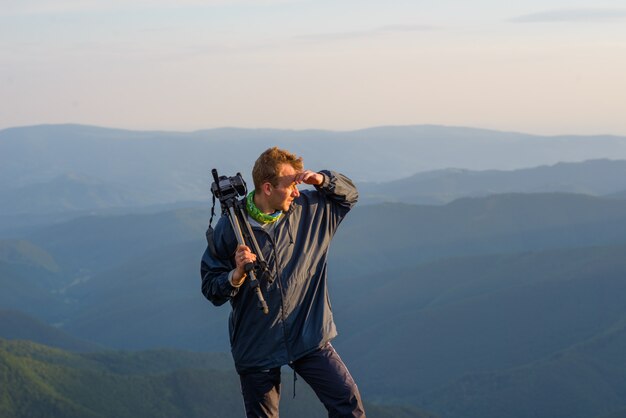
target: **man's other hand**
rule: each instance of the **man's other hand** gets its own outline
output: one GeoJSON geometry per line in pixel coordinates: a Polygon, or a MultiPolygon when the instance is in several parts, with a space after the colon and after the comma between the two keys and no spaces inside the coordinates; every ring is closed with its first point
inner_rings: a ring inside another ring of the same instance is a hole
{"type": "Polygon", "coordinates": [[[305,170],[301,172],[296,174],[293,181],[297,184],[301,184],[302,183],[312,185],[322,185],[324,178],[323,174],[309,170],[305,170]]]}

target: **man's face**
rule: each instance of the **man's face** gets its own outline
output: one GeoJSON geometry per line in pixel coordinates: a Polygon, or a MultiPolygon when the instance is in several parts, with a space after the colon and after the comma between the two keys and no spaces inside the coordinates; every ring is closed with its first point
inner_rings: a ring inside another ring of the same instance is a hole
{"type": "Polygon", "coordinates": [[[281,164],[279,167],[279,172],[278,181],[276,186],[270,186],[271,192],[268,199],[273,209],[285,212],[288,210],[293,200],[300,194],[297,188],[297,184],[293,181],[297,172],[290,164],[281,164]]]}

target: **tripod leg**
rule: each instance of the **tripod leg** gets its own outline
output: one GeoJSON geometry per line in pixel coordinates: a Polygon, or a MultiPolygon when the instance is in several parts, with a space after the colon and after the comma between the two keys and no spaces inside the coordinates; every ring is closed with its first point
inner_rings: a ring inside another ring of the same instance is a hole
{"type": "MultiPolygon", "coordinates": [[[[265,300],[262,294],[260,286],[255,274],[252,263],[250,263],[246,266],[246,270],[249,276],[249,282],[252,287],[257,295],[259,302],[260,307],[263,311],[264,315],[269,313],[269,309],[265,300]]],[[[235,212],[234,208],[229,206],[229,218],[231,222],[232,227],[234,231],[239,245],[245,245],[244,239],[237,215],[235,212]]]]}

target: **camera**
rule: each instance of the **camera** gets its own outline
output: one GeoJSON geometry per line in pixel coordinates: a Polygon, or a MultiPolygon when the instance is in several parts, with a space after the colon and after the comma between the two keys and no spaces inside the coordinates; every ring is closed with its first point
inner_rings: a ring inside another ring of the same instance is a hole
{"type": "Polygon", "coordinates": [[[212,172],[214,181],[211,186],[211,191],[215,197],[219,199],[221,202],[225,202],[231,199],[236,199],[239,197],[245,197],[247,193],[247,189],[246,184],[241,174],[239,173],[232,177],[222,176],[218,177],[217,170],[213,168],[212,172]]]}

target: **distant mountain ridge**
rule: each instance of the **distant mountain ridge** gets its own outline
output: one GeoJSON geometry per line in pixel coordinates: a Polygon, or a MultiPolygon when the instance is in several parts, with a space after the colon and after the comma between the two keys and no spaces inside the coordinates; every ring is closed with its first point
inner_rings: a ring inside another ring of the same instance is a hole
{"type": "Polygon", "coordinates": [[[461,169],[447,169],[418,173],[408,178],[382,183],[365,183],[358,185],[362,203],[389,202],[399,202],[421,204],[444,204],[463,197],[475,197],[506,193],[526,193],[563,192],[622,198],[626,191],[626,161],[602,159],[572,163],[560,162],[554,165],[521,169],[509,171],[499,170],[476,171],[461,169]]]}
{"type": "MultiPolygon", "coordinates": [[[[0,207],[0,213],[12,213],[29,209],[33,194],[39,194],[46,201],[46,188],[57,188],[68,197],[66,202],[47,200],[47,210],[68,208],[79,209],[110,207],[121,204],[142,205],[169,203],[184,200],[204,200],[209,198],[210,169],[216,167],[222,175],[232,175],[240,171],[248,180],[252,165],[262,150],[274,145],[286,148],[304,157],[306,166],[313,169],[331,168],[341,171],[358,182],[391,181],[421,172],[452,167],[474,170],[496,169],[509,170],[567,161],[579,161],[601,158],[626,159],[626,138],[613,136],[538,136],[476,129],[425,125],[419,126],[381,127],[348,132],[275,130],[217,129],[187,133],[129,131],[77,125],[43,125],[33,127],[13,128],[0,131],[0,195],[19,199],[12,206],[0,207]],[[66,181],[64,185],[55,184],[53,180],[67,175],[73,173],[97,181],[98,185],[76,180],[66,181]],[[90,204],[84,195],[94,198],[90,204]]],[[[35,205],[34,213],[42,212],[35,205]]]]}
{"type": "Polygon", "coordinates": [[[41,344],[76,352],[82,352],[102,350],[102,346],[80,340],[60,330],[31,317],[17,310],[12,310],[0,309],[0,338],[11,340],[28,340],[41,344]]]}
{"type": "Polygon", "coordinates": [[[392,203],[365,206],[355,209],[343,223],[336,238],[330,258],[341,274],[359,275],[370,273],[375,265],[380,271],[387,265],[407,267],[416,262],[456,256],[533,251],[626,242],[626,201],[565,193],[539,193],[533,194],[511,193],[484,197],[464,198],[439,206],[392,203]]]}
{"type": "Polygon", "coordinates": [[[30,214],[57,213],[80,210],[93,209],[103,209],[119,207],[130,207],[140,205],[149,200],[141,191],[135,190],[122,184],[107,184],[99,180],[89,178],[85,176],[67,172],[60,175],[46,182],[32,184],[18,188],[12,188],[0,192],[0,199],[3,203],[0,207],[0,215],[25,213],[30,214]]]}
{"type": "MultiPolygon", "coordinates": [[[[389,182],[357,184],[360,196],[359,206],[388,202],[396,202],[416,204],[444,204],[460,198],[488,196],[494,194],[517,193],[563,192],[626,199],[626,161],[605,159],[566,163],[509,171],[496,170],[478,171],[458,169],[449,169],[420,173],[407,178],[389,182]]],[[[0,234],[11,236],[11,229],[35,228],[38,224],[55,223],[68,219],[98,214],[105,216],[109,214],[130,212],[141,213],[152,213],[172,207],[210,207],[210,200],[166,204],[144,205],[145,196],[126,187],[112,188],[96,180],[72,174],[68,174],[57,178],[46,184],[31,185],[20,189],[1,192],[0,219],[0,234]]]]}

